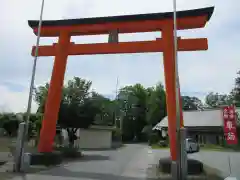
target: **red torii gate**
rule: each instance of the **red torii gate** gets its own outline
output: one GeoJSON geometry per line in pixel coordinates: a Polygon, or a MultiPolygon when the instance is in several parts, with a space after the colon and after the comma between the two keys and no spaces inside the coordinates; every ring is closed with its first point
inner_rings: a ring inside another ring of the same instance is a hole
{"type": "MultiPolygon", "coordinates": [[[[176,108],[175,67],[174,46],[173,23],[173,12],[166,13],[158,13],[107,17],[76,19],[49,21],[43,21],[42,24],[40,36],[45,37],[59,37],[58,43],[48,46],[39,46],[39,56],[55,56],[54,65],[47,99],[45,109],[40,136],[40,140],[38,148],[39,152],[51,152],[55,134],[63,84],[68,55],[81,55],[104,54],[129,53],[163,52],[164,69],[167,99],[167,107],[170,142],[170,148],[172,160],[176,161],[177,157],[176,136],[176,108]],[[118,42],[118,33],[124,33],[147,32],[152,32],[154,31],[162,31],[162,37],[152,41],[124,42],[118,42]],[[100,34],[109,34],[110,41],[106,43],[84,44],[75,44],[70,42],[71,36],[90,35],[98,35],[100,34]]],[[[198,9],[177,12],[177,30],[199,28],[203,28],[211,17],[214,7],[198,9]]],[[[178,38],[178,51],[187,51],[208,50],[207,38],[189,39],[184,39],[178,38]]],[[[38,32],[38,28],[39,21],[29,21],[29,26],[33,29],[35,36],[38,32]]],[[[183,125],[182,110],[181,112],[181,127],[183,125]]],[[[32,50],[32,55],[34,55],[35,46],[32,50]]]]}

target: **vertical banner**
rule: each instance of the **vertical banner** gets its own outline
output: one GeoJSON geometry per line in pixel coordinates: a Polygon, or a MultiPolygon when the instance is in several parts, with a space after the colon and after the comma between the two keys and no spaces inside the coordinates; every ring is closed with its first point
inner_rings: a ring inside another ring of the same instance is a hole
{"type": "Polygon", "coordinates": [[[225,137],[227,144],[231,145],[232,144],[236,144],[238,143],[237,134],[236,125],[236,121],[237,115],[236,117],[235,107],[233,106],[227,106],[223,108],[223,117],[224,127],[224,131],[225,137]]]}

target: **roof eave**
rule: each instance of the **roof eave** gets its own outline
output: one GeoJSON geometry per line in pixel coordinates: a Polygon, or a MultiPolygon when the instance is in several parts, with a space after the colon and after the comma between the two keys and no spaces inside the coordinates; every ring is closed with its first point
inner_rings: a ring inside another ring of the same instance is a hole
{"type": "MultiPolygon", "coordinates": [[[[160,20],[166,19],[173,18],[173,13],[171,12],[167,12],[165,13],[161,13],[143,14],[129,15],[119,16],[101,17],[77,19],[56,20],[50,20],[42,21],[42,27],[51,26],[51,27],[58,26],[70,26],[88,24],[97,24],[108,23],[134,21],[155,20],[160,20]]],[[[188,17],[207,16],[207,21],[209,21],[213,13],[214,9],[214,7],[209,7],[205,8],[197,9],[182,11],[178,11],[176,15],[180,18],[188,17]]],[[[28,24],[31,28],[35,28],[38,27],[39,21],[37,20],[30,20],[29,19],[28,24]]]]}

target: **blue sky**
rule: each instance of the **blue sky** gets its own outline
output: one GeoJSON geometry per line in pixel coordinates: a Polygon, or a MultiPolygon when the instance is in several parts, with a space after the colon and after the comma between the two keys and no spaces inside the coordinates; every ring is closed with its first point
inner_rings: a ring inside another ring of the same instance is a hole
{"type": "MultiPolygon", "coordinates": [[[[215,11],[210,21],[204,29],[185,31],[177,33],[179,36],[192,38],[197,37],[207,37],[209,41],[209,50],[200,52],[187,52],[179,53],[179,67],[181,90],[184,95],[192,95],[197,96],[203,99],[206,94],[211,91],[223,93],[227,93],[232,89],[237,72],[240,68],[239,48],[240,36],[239,30],[240,26],[239,16],[240,14],[240,2],[237,0],[177,0],[177,10],[183,10],[215,6],[215,11]]],[[[36,36],[33,35],[32,30],[28,27],[27,20],[39,18],[41,0],[1,0],[0,7],[0,24],[1,22],[0,34],[0,111],[12,111],[17,112],[26,110],[32,64],[33,59],[30,55],[31,47],[36,41],[36,36]]],[[[65,76],[65,80],[71,79],[74,76],[82,77],[93,81],[93,88],[103,94],[109,95],[114,94],[117,76],[119,80],[120,87],[126,85],[137,83],[141,83],[145,86],[153,86],[159,81],[164,83],[164,77],[162,59],[162,53],[149,53],[147,54],[109,55],[81,56],[69,57],[65,76]]],[[[105,16],[131,14],[161,12],[172,11],[172,1],[168,0],[113,0],[46,0],[43,20],[105,16]]],[[[36,79],[36,86],[43,84],[50,80],[53,62],[53,57],[45,57],[38,60],[36,79]]],[[[152,40],[161,35],[157,32],[152,33],[120,35],[120,41],[147,40],[152,40]]],[[[76,43],[102,42],[107,41],[107,36],[93,36],[89,37],[85,37],[71,38],[76,43]]],[[[51,44],[56,41],[56,38],[42,38],[40,44],[51,44]]],[[[33,103],[33,111],[35,111],[37,106],[33,103]]]]}

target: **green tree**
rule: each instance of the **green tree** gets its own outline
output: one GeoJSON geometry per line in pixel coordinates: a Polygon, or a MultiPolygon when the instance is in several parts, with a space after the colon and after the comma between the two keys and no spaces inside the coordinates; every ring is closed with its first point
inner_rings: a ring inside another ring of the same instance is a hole
{"type": "Polygon", "coordinates": [[[5,113],[1,115],[2,127],[6,132],[7,132],[8,136],[16,136],[17,134],[18,129],[20,121],[18,119],[14,113],[5,113]]]}
{"type": "Polygon", "coordinates": [[[149,88],[147,90],[148,94],[147,111],[147,121],[149,125],[154,126],[159,122],[167,115],[166,108],[166,94],[163,85],[160,83],[158,83],[155,87],[149,88]]]}
{"type": "Polygon", "coordinates": [[[147,109],[146,105],[147,99],[147,93],[145,88],[140,84],[136,84],[132,86],[126,86],[121,89],[119,94],[119,98],[120,108],[123,113],[124,116],[123,121],[123,136],[125,136],[126,132],[133,131],[132,133],[127,133],[133,135],[136,140],[141,140],[142,133],[143,127],[147,124],[146,119],[146,115],[147,109]]]}
{"type": "Polygon", "coordinates": [[[204,108],[202,103],[201,100],[196,97],[184,96],[180,97],[182,98],[182,109],[186,111],[187,110],[203,110],[204,108]]]}
{"type": "Polygon", "coordinates": [[[97,114],[95,119],[94,124],[101,125],[113,125],[114,123],[115,107],[115,102],[110,100],[111,99],[107,98],[96,92],[92,92],[92,94],[91,96],[96,107],[98,107],[98,114],[97,114]]]}
{"type": "MultiPolygon", "coordinates": [[[[58,119],[58,125],[62,128],[66,129],[68,133],[69,139],[69,145],[72,146],[76,137],[76,133],[79,128],[88,128],[93,122],[97,113],[99,113],[100,110],[94,100],[91,96],[90,87],[91,89],[92,82],[87,80],[75,77],[71,80],[69,80],[67,84],[63,87],[62,95],[62,99],[59,112],[58,119]]],[[[35,101],[39,104],[39,108],[38,112],[44,113],[44,107],[46,100],[48,92],[49,85],[47,83],[45,86],[41,86],[35,90],[35,101]]]]}
{"type": "MultiPolygon", "coordinates": [[[[63,87],[62,98],[59,114],[58,125],[67,130],[69,137],[70,144],[72,145],[76,137],[75,134],[78,128],[88,128],[90,124],[107,125],[115,124],[116,119],[122,119],[121,123],[116,123],[119,129],[122,124],[122,135],[124,140],[142,140],[143,136],[142,136],[146,129],[150,129],[162,119],[166,116],[166,95],[162,84],[158,83],[155,87],[145,88],[140,84],[136,84],[131,86],[126,86],[121,88],[117,96],[116,100],[111,100],[96,92],[92,92],[90,91],[92,83],[80,78],[75,77],[63,87]]],[[[44,107],[48,92],[49,84],[45,84],[44,86],[41,86],[35,90],[35,99],[39,106],[38,113],[44,113],[44,107]]]]}
{"type": "MultiPolygon", "coordinates": [[[[33,137],[38,137],[40,133],[41,125],[41,123],[43,115],[42,113],[32,113],[31,115],[30,113],[28,128],[28,137],[29,139],[33,137]]],[[[20,118],[24,120],[25,118],[26,120],[26,115],[28,114],[24,113],[20,115],[23,116],[20,118]]]]}
{"type": "Polygon", "coordinates": [[[231,95],[222,94],[211,92],[206,96],[205,101],[206,105],[210,108],[216,108],[227,105],[231,105],[233,101],[232,102],[232,98],[231,95]]]}
{"type": "Polygon", "coordinates": [[[121,88],[118,94],[118,97],[116,103],[117,109],[116,114],[116,118],[121,119],[122,123],[118,122],[120,123],[117,123],[118,127],[117,125],[118,128],[122,128],[122,134],[123,140],[130,141],[128,140],[132,141],[135,135],[134,123],[133,110],[133,106],[136,102],[136,97],[133,96],[132,90],[132,86],[126,86],[122,88],[121,88]],[[122,124],[122,127],[121,125],[122,124]]]}
{"type": "Polygon", "coordinates": [[[98,108],[94,103],[93,97],[92,99],[90,90],[92,83],[91,81],[87,81],[87,80],[76,77],[74,77],[73,80],[69,80],[67,84],[63,89],[63,98],[61,104],[59,113],[58,124],[63,128],[67,130],[69,139],[69,146],[73,146],[74,142],[76,139],[76,133],[79,128],[88,128],[93,122],[95,118],[95,117],[99,110],[98,108]]]}
{"type": "Polygon", "coordinates": [[[34,89],[34,99],[37,104],[38,104],[38,107],[37,111],[38,113],[42,113],[44,112],[45,104],[47,98],[49,86],[49,83],[47,83],[43,86],[39,86],[39,87],[34,89]]]}
{"type": "Polygon", "coordinates": [[[234,104],[238,107],[240,107],[240,70],[237,74],[237,77],[235,79],[235,85],[233,89],[230,94],[231,99],[233,104],[234,104]]]}

